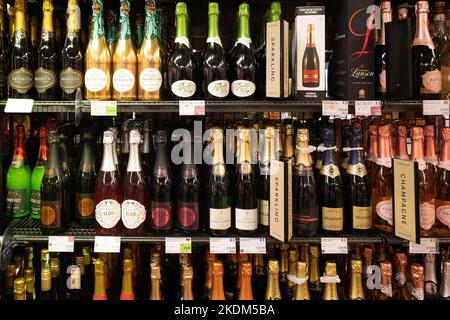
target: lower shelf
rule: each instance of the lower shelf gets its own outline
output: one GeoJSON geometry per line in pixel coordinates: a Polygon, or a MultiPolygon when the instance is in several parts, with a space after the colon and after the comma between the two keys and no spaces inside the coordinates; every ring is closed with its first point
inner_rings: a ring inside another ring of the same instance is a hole
{"type": "MultiPolygon", "coordinates": [[[[14,243],[33,242],[44,242],[48,241],[48,236],[41,233],[39,226],[39,221],[29,218],[18,220],[12,221],[8,227],[6,232],[10,233],[14,243]]],[[[339,236],[346,238],[349,244],[399,244],[408,245],[408,241],[395,237],[391,237],[378,233],[374,232],[366,235],[355,235],[351,234],[339,236]]],[[[70,236],[74,236],[76,242],[93,242],[95,239],[95,230],[93,226],[84,226],[73,222],[65,232],[60,235],[70,236]]],[[[121,241],[125,243],[149,243],[164,242],[166,237],[149,233],[142,236],[121,236],[121,241]]],[[[211,236],[205,233],[187,235],[176,232],[166,236],[173,237],[190,237],[193,244],[194,243],[204,244],[208,243],[211,236]]],[[[320,236],[306,238],[302,237],[293,236],[289,243],[300,244],[320,244],[321,240],[320,236]]],[[[266,234],[254,234],[252,238],[266,238],[266,243],[271,244],[281,243],[278,240],[266,234]]],[[[439,244],[450,244],[450,239],[439,239],[439,244]]],[[[236,237],[236,241],[239,242],[239,235],[235,234],[231,234],[226,237],[236,237]]]]}

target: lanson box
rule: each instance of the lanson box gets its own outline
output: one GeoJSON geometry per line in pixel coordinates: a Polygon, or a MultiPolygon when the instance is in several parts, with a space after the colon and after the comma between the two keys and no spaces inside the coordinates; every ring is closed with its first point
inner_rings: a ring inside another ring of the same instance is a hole
{"type": "Polygon", "coordinates": [[[329,71],[329,84],[330,96],[335,99],[352,100],[369,99],[375,99],[375,43],[376,29],[380,27],[376,24],[379,23],[379,9],[375,4],[374,0],[347,0],[340,3],[340,11],[334,21],[333,46],[333,54],[330,62],[329,71]]]}

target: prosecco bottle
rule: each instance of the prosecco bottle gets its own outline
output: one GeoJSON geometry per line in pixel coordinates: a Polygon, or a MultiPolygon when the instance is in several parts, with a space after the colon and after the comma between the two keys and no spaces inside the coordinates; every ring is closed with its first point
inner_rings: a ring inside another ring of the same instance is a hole
{"type": "Polygon", "coordinates": [[[76,92],[78,88],[82,88],[83,84],[83,53],[84,53],[80,36],[81,28],[78,21],[80,18],[78,13],[80,9],[77,2],[79,0],[69,0],[67,11],[68,18],[67,19],[67,32],[62,52],[61,61],[61,71],[59,75],[59,85],[61,89],[61,96],[62,100],[75,100],[76,92]]]}
{"type": "Polygon", "coordinates": [[[147,211],[148,207],[147,198],[148,193],[147,188],[147,182],[141,163],[139,148],[139,144],[141,140],[141,136],[138,130],[134,129],[130,131],[129,139],[130,145],[130,154],[127,169],[124,175],[123,186],[123,201],[121,207],[121,217],[124,228],[123,229],[123,233],[127,235],[142,235],[145,231],[145,223],[147,216],[147,211]]]}
{"type": "Polygon", "coordinates": [[[167,158],[167,132],[163,130],[158,130],[155,138],[156,150],[156,159],[153,171],[152,180],[150,184],[150,227],[155,233],[162,234],[167,234],[172,230],[173,224],[172,185],[172,180],[169,162],[167,158]]]}
{"type": "Polygon", "coordinates": [[[250,100],[254,98],[256,89],[256,60],[250,36],[250,28],[249,24],[250,12],[249,5],[245,3],[240,4],[238,13],[239,21],[237,41],[234,46],[230,59],[230,69],[231,91],[234,98],[239,99],[245,99],[250,100]]]}
{"type": "Polygon", "coordinates": [[[27,36],[27,28],[25,14],[26,9],[25,0],[16,0],[14,8],[15,13],[14,24],[14,36],[12,44],[10,67],[10,72],[8,76],[8,97],[13,98],[32,98],[33,94],[34,76],[33,77],[34,65],[34,61],[32,53],[28,45],[27,36]]]}
{"type": "Polygon", "coordinates": [[[223,133],[222,129],[216,128],[212,132],[211,144],[212,148],[212,163],[208,186],[209,227],[209,232],[214,236],[223,236],[227,234],[231,228],[232,216],[231,212],[229,179],[228,178],[227,171],[223,155],[223,133]]]}
{"type": "Polygon", "coordinates": [[[66,223],[66,213],[64,212],[65,208],[63,203],[64,191],[64,179],[60,168],[59,155],[59,136],[58,132],[53,130],[48,132],[49,157],[41,188],[40,228],[43,234],[57,234],[63,231],[66,223]]]}
{"type": "Polygon", "coordinates": [[[219,33],[219,6],[217,2],[209,2],[209,12],[208,10],[209,22],[207,45],[203,57],[203,91],[206,99],[217,99],[226,98],[229,93],[229,84],[227,74],[228,65],[226,59],[226,55],[222,45],[219,33]]]}
{"type": "Polygon", "coordinates": [[[34,74],[34,83],[37,94],[37,100],[54,100],[58,98],[58,82],[56,73],[58,69],[58,58],[55,47],[55,42],[53,26],[53,4],[52,0],[43,0],[43,15],[41,39],[37,56],[37,68],[34,74]]]}
{"type": "Polygon", "coordinates": [[[339,168],[336,163],[336,154],[335,137],[333,128],[329,126],[324,126],[322,129],[322,137],[324,144],[324,150],[322,156],[322,166],[320,170],[321,183],[320,184],[321,190],[320,194],[321,198],[320,202],[322,214],[322,230],[328,234],[337,234],[343,232],[344,228],[344,188],[339,168]]]}
{"type": "Polygon", "coordinates": [[[31,214],[32,218],[36,219],[40,219],[40,208],[41,198],[40,191],[42,182],[45,172],[47,163],[48,153],[48,146],[47,142],[48,136],[48,129],[45,127],[41,127],[39,130],[39,135],[40,143],[37,161],[31,175],[31,214]]]}
{"type": "Polygon", "coordinates": [[[103,146],[104,144],[102,164],[100,171],[97,177],[95,192],[95,201],[96,205],[95,209],[96,229],[96,233],[100,235],[116,235],[119,231],[119,222],[121,218],[121,205],[123,197],[122,187],[117,168],[114,162],[113,151],[114,153],[113,146],[114,135],[112,131],[106,130],[103,134],[103,146]]]}
{"type": "Polygon", "coordinates": [[[189,20],[186,3],[182,2],[178,2],[176,5],[176,9],[175,13],[176,17],[176,36],[174,45],[172,50],[172,54],[169,60],[168,71],[168,82],[170,93],[170,98],[174,100],[185,99],[192,98],[197,90],[196,83],[196,67],[192,50],[188,35],[188,22],[189,20]]]}
{"type": "Polygon", "coordinates": [[[85,130],[82,137],[83,143],[80,163],[75,180],[75,218],[81,223],[90,223],[94,220],[95,206],[95,195],[96,173],[93,153],[91,148],[92,144],[92,136],[90,130],[85,130]]]}

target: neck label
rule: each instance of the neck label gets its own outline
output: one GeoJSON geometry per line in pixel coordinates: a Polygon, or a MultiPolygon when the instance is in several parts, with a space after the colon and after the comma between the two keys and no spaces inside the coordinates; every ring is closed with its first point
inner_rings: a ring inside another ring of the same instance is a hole
{"type": "Polygon", "coordinates": [[[176,37],[174,42],[176,43],[183,44],[189,48],[191,47],[190,44],[190,42],[188,38],[183,36],[181,37],[176,37]]]}
{"type": "Polygon", "coordinates": [[[250,37],[240,37],[236,43],[235,46],[238,44],[241,44],[245,46],[249,49],[251,48],[252,41],[250,37]]]}
{"type": "Polygon", "coordinates": [[[221,38],[217,36],[213,37],[208,37],[206,42],[208,43],[217,44],[222,47],[223,47],[222,45],[221,38]]]}

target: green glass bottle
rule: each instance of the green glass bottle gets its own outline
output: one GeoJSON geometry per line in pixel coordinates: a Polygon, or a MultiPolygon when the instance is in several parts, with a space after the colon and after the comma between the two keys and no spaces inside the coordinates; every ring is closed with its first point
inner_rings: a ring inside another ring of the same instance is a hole
{"type": "Polygon", "coordinates": [[[59,136],[57,131],[51,130],[48,135],[49,153],[47,166],[41,187],[41,204],[40,227],[43,234],[56,234],[62,231],[65,223],[65,219],[63,203],[63,190],[64,182],[59,161],[59,136]]]}
{"type": "Polygon", "coordinates": [[[40,203],[41,198],[40,191],[42,180],[44,176],[46,168],[47,163],[48,145],[47,147],[48,129],[45,127],[41,127],[39,130],[40,145],[39,147],[38,158],[34,168],[32,172],[31,179],[31,217],[34,219],[40,219],[40,203]]]}
{"type": "Polygon", "coordinates": [[[29,216],[31,210],[30,199],[31,191],[30,189],[31,173],[30,167],[27,161],[24,144],[25,134],[25,129],[23,125],[16,125],[16,134],[15,147],[12,161],[7,173],[6,182],[7,190],[6,209],[6,213],[9,217],[18,218],[29,216]]]}

